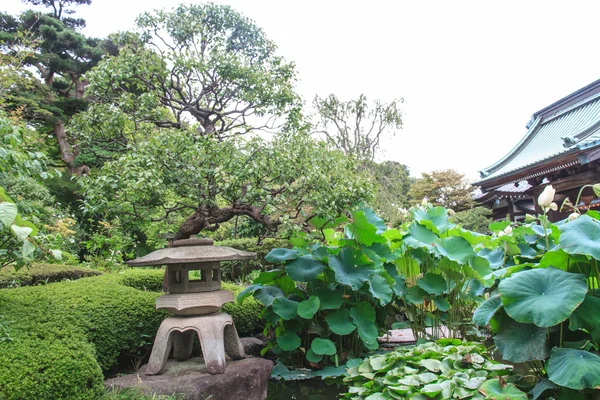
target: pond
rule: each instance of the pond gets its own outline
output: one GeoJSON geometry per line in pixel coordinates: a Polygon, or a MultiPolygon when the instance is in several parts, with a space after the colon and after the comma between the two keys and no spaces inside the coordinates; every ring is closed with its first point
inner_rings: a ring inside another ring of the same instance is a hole
{"type": "Polygon", "coordinates": [[[339,395],[345,392],[345,387],[341,384],[328,384],[318,378],[313,379],[288,381],[270,379],[268,386],[267,400],[330,400],[339,398],[339,395]]]}

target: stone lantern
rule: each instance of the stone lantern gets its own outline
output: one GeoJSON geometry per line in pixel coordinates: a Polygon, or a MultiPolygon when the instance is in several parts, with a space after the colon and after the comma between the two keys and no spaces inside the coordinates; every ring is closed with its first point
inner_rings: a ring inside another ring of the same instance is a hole
{"type": "Polygon", "coordinates": [[[212,239],[191,238],[176,241],[169,247],[155,251],[143,257],[127,262],[131,266],[149,266],[166,265],[167,294],[157,298],[155,306],[169,311],[174,315],[164,320],[159,328],[146,370],[147,375],[159,374],[165,365],[173,348],[173,357],[182,362],[191,356],[194,339],[194,332],[198,335],[207,369],[210,374],[219,374],[225,372],[225,352],[233,359],[243,359],[245,355],[232,319],[228,314],[219,312],[223,304],[234,300],[233,293],[221,289],[220,261],[246,260],[255,259],[257,254],[226,247],[214,246],[212,239]]]}

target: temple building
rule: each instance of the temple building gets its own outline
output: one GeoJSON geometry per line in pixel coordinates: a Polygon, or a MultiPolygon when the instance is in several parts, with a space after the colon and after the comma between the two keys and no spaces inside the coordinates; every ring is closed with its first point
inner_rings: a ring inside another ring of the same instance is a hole
{"type": "MultiPolygon", "coordinates": [[[[494,220],[505,219],[508,215],[512,221],[523,220],[527,214],[541,213],[536,199],[547,184],[551,184],[556,190],[555,202],[560,206],[567,197],[575,204],[580,188],[588,184],[600,183],[600,79],[534,113],[527,126],[528,131],[516,146],[505,156],[480,172],[481,179],[472,185],[479,187],[475,196],[478,201],[492,208],[494,220]]],[[[591,188],[586,188],[577,206],[581,211],[600,206],[600,202],[591,188]]],[[[549,211],[550,220],[557,221],[567,217],[570,211],[549,211]]]]}

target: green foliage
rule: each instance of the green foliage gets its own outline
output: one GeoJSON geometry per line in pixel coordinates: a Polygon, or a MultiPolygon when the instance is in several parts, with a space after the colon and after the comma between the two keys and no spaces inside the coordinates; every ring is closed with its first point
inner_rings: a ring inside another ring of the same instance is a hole
{"type": "MultiPolygon", "coordinates": [[[[474,321],[479,325],[490,325],[495,335],[494,340],[504,359],[513,362],[524,362],[537,373],[539,382],[533,391],[543,398],[558,394],[569,397],[571,388],[590,395],[600,387],[597,381],[599,361],[600,320],[597,311],[600,300],[598,289],[600,274],[598,267],[599,256],[597,241],[600,223],[597,213],[593,212],[554,224],[550,223],[546,215],[549,208],[539,217],[528,216],[525,225],[511,227],[509,222],[489,224],[495,238],[501,241],[505,254],[505,266],[490,275],[489,287],[498,277],[497,295],[492,296],[474,312],[474,321]],[[545,369],[536,368],[540,361],[545,362],[545,369]],[[513,259],[506,259],[509,254],[513,259]]],[[[553,199],[546,199],[549,204],[553,199]]]]}
{"type": "Polygon", "coordinates": [[[26,269],[20,269],[17,271],[12,268],[8,267],[0,271],[0,288],[30,286],[66,280],[74,280],[86,277],[99,275],[102,273],[92,269],[65,265],[49,264],[41,264],[37,263],[26,269]]]}
{"type": "Polygon", "coordinates": [[[462,342],[457,339],[444,339],[415,346],[401,347],[389,353],[372,356],[363,360],[357,360],[348,368],[345,382],[351,387],[344,397],[357,400],[366,399],[401,399],[405,398],[424,399],[502,399],[527,400],[528,396],[512,384],[505,382],[513,367],[489,360],[484,346],[478,343],[462,342]]]}
{"type": "Polygon", "coordinates": [[[264,239],[258,242],[257,238],[244,238],[242,239],[235,239],[223,240],[215,242],[216,245],[234,248],[240,250],[256,253],[258,257],[254,260],[236,261],[221,262],[221,271],[223,279],[233,281],[237,279],[242,279],[252,273],[252,271],[264,271],[274,266],[273,262],[265,259],[270,250],[274,248],[283,248],[292,246],[287,239],[276,239],[270,238],[264,239]]]}
{"type": "Polygon", "coordinates": [[[465,332],[464,322],[470,320],[472,311],[483,298],[484,276],[492,272],[486,259],[477,255],[475,247],[465,238],[476,238],[475,234],[455,226],[449,222],[446,210],[440,207],[413,209],[414,221],[403,226],[402,230],[388,229],[384,223],[371,209],[362,208],[352,213],[352,221],[334,229],[332,225],[321,230],[326,239],[324,245],[305,236],[291,240],[301,246],[291,249],[274,249],[266,256],[267,260],[281,264],[279,268],[262,273],[238,298],[240,302],[252,294],[267,307],[265,314],[268,329],[274,329],[276,337],[275,351],[285,351],[288,362],[304,364],[318,359],[322,365],[344,361],[344,357],[358,355],[364,350],[378,349],[377,337],[388,316],[395,314],[394,304],[403,308],[416,337],[428,335],[426,328],[434,325],[434,336],[440,332],[436,329],[443,323],[453,331],[465,332]],[[315,339],[329,340],[336,348],[334,354],[324,354],[321,348],[312,348],[315,339]]]}
{"type": "Polygon", "coordinates": [[[411,187],[408,194],[412,204],[420,203],[425,197],[434,205],[443,206],[456,212],[467,210],[471,208],[474,202],[471,193],[473,189],[464,175],[454,170],[450,170],[433,171],[430,173],[422,173],[422,177],[416,180],[411,187]]]}
{"type": "Polygon", "coordinates": [[[450,221],[464,228],[465,229],[480,233],[488,233],[488,226],[492,221],[492,213],[491,209],[482,206],[478,206],[455,213],[454,215],[450,217],[450,221]]]}

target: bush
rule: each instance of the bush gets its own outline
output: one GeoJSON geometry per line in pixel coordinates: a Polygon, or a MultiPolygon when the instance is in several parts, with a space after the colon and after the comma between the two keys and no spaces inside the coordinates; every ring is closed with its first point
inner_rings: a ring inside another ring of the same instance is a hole
{"type": "Polygon", "coordinates": [[[17,271],[10,267],[5,268],[0,271],[0,288],[28,286],[65,280],[74,280],[86,277],[100,275],[101,272],[87,268],[68,266],[69,265],[47,264],[37,264],[29,268],[22,268],[17,271]]]}
{"type": "Polygon", "coordinates": [[[121,284],[140,290],[156,292],[163,292],[162,286],[165,269],[161,268],[133,268],[121,271],[118,275],[120,279],[121,284]]]}
{"type": "Polygon", "coordinates": [[[43,286],[20,288],[0,291],[0,314],[5,316],[5,321],[11,321],[6,328],[11,339],[0,344],[0,399],[54,399],[58,398],[89,399],[97,398],[103,392],[102,371],[115,365],[120,353],[140,354],[140,349],[149,346],[165,313],[155,309],[155,299],[159,294],[152,292],[144,292],[118,284],[114,276],[106,275],[43,286]]]}
{"type": "Polygon", "coordinates": [[[261,244],[257,244],[257,238],[244,238],[242,239],[233,239],[216,242],[215,245],[230,247],[240,250],[257,253],[257,257],[255,260],[243,261],[236,261],[222,262],[222,275],[224,279],[232,281],[242,279],[253,271],[263,271],[275,268],[273,265],[265,261],[264,258],[273,248],[281,247],[282,248],[292,248],[291,244],[288,240],[282,239],[271,239],[273,238],[264,239],[261,244]]]}

